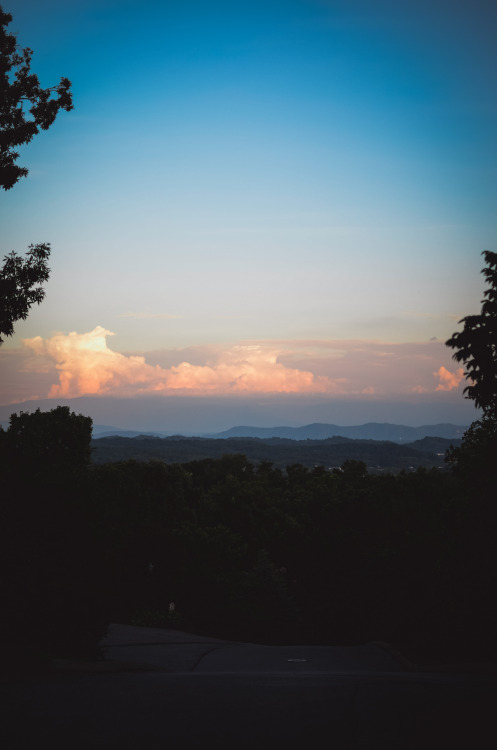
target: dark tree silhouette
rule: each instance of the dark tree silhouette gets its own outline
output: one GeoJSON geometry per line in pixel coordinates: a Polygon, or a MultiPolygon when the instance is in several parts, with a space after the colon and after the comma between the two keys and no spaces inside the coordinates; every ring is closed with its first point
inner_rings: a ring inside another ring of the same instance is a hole
{"type": "Polygon", "coordinates": [[[0,345],[4,342],[3,336],[11,336],[14,332],[13,324],[17,321],[26,319],[31,305],[35,303],[40,304],[46,293],[40,284],[48,280],[50,272],[47,263],[50,253],[50,244],[43,243],[36,245],[31,245],[25,259],[13,252],[4,257],[4,266],[0,269],[0,345]]]}
{"type": "Polygon", "coordinates": [[[55,478],[66,481],[68,475],[73,475],[84,470],[89,465],[91,452],[92,418],[71,413],[69,407],[60,405],[48,412],[42,412],[39,408],[33,413],[22,412],[18,415],[14,413],[10,415],[10,423],[7,433],[10,448],[20,465],[29,465],[32,479],[38,479],[38,475],[51,478],[52,485],[55,478]]]}
{"type": "Polygon", "coordinates": [[[464,324],[463,330],[454,334],[445,344],[456,351],[452,357],[458,362],[463,362],[466,368],[465,377],[471,383],[463,390],[467,398],[472,399],[477,407],[482,409],[485,417],[497,420],[497,253],[485,251],[483,253],[487,267],[481,270],[489,286],[485,291],[480,314],[465,317],[459,322],[464,324]]]}
{"type": "MultiPolygon", "coordinates": [[[[47,130],[53,123],[59,111],[73,109],[70,80],[62,77],[58,85],[43,89],[37,76],[31,72],[32,49],[19,47],[15,34],[6,31],[13,17],[0,6],[0,187],[9,191],[20,178],[28,174],[27,168],[18,166],[16,162],[19,156],[18,147],[29,143],[40,130],[47,130]]],[[[48,280],[50,271],[47,264],[50,253],[50,244],[42,243],[30,246],[25,259],[13,252],[5,256],[3,265],[0,269],[0,346],[3,342],[3,336],[10,336],[14,333],[13,323],[27,317],[30,306],[43,300],[45,293],[40,284],[48,280]]]]}
{"type": "Polygon", "coordinates": [[[12,15],[5,12],[0,5],[0,187],[7,190],[13,187],[20,178],[28,174],[27,168],[18,166],[15,162],[20,155],[16,148],[30,142],[40,129],[47,130],[53,123],[60,109],[68,111],[73,109],[70,80],[62,77],[56,86],[43,89],[37,76],[31,72],[31,60],[33,52],[30,48],[20,48],[15,35],[7,32],[7,26],[12,22],[12,15]]]}
{"type": "Polygon", "coordinates": [[[16,658],[67,655],[94,656],[106,626],[108,592],[104,563],[106,556],[99,529],[99,518],[91,501],[88,484],[92,419],[71,412],[68,406],[59,406],[47,412],[11,414],[8,431],[0,433],[0,472],[2,480],[0,539],[0,567],[2,571],[2,617],[0,621],[0,640],[8,644],[16,658]]]}

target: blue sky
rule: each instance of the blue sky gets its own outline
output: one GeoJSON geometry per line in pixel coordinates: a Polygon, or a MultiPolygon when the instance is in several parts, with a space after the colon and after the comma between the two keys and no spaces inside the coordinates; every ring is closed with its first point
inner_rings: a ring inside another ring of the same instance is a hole
{"type": "Polygon", "coordinates": [[[496,247],[496,33],[497,9],[487,2],[389,2],[303,0],[235,2],[143,2],[139,8],[126,0],[72,2],[8,0],[1,5],[12,14],[20,45],[34,48],[33,69],[47,87],[64,75],[72,80],[75,107],[22,151],[20,163],[29,167],[30,176],[0,198],[1,252],[23,252],[31,242],[50,241],[53,253],[46,299],[1,349],[5,376],[1,404],[35,398],[87,395],[134,397],[148,392],[209,394],[275,392],[318,393],[331,400],[368,396],[379,402],[403,398],[454,404],[454,421],[461,413],[463,381],[443,344],[463,316],[478,311],[483,290],[481,250],[496,247]]]}

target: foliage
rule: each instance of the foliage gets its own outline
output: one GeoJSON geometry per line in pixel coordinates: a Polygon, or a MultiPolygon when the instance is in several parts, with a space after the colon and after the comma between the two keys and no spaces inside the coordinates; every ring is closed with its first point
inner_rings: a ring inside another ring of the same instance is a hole
{"type": "Polygon", "coordinates": [[[48,280],[50,272],[47,263],[50,253],[50,244],[30,245],[26,260],[12,251],[4,259],[4,264],[0,271],[0,346],[4,340],[1,336],[11,336],[14,332],[13,325],[17,320],[26,320],[30,306],[35,303],[40,304],[45,296],[45,291],[39,284],[48,280]]]}
{"type": "Polygon", "coordinates": [[[320,440],[306,440],[300,441],[278,438],[233,438],[223,439],[201,438],[174,438],[139,437],[131,438],[115,436],[93,439],[93,462],[100,463],[133,459],[144,461],[154,459],[174,463],[184,463],[205,458],[219,459],[225,454],[243,454],[249,461],[260,464],[269,463],[283,470],[289,465],[295,464],[311,468],[317,465],[328,467],[339,467],[348,459],[362,461],[367,464],[369,471],[398,471],[422,465],[428,468],[440,466],[440,458],[435,454],[450,446],[452,441],[440,439],[436,447],[429,450],[420,450],[412,445],[398,445],[392,442],[371,440],[350,439],[337,437],[320,440]]]}
{"type": "MultiPolygon", "coordinates": [[[[111,617],[130,621],[138,612],[154,612],[154,622],[166,621],[168,602],[176,602],[187,630],[226,638],[267,643],[358,643],[376,639],[398,643],[415,655],[458,656],[474,647],[468,635],[481,625],[485,599],[473,592],[494,580],[495,566],[461,568],[462,551],[475,544],[475,526],[468,521],[466,499],[453,475],[435,470],[375,476],[367,473],[363,464],[351,461],[335,472],[319,467],[309,470],[295,463],[284,474],[267,462],[254,467],[242,456],[227,456],[219,460],[207,459],[174,466],[132,461],[92,466],[92,497],[109,549],[109,564],[112,569],[111,617]],[[471,613],[464,603],[472,599],[471,613]]],[[[476,647],[488,646],[490,625],[496,618],[487,618],[487,635],[482,635],[476,647]]]]}
{"type": "Polygon", "coordinates": [[[447,577],[446,591],[458,604],[458,616],[451,628],[456,641],[464,638],[464,630],[471,633],[473,640],[485,650],[492,651],[492,634],[495,630],[495,604],[493,594],[497,585],[497,557],[495,551],[495,529],[497,522],[497,507],[495,501],[495,489],[497,485],[497,322],[497,253],[484,251],[486,266],[482,271],[489,286],[485,291],[480,315],[468,316],[461,321],[464,325],[463,330],[453,335],[445,344],[455,350],[454,359],[466,365],[465,375],[469,383],[464,392],[483,412],[482,418],[474,422],[464,435],[461,445],[448,451],[446,458],[457,481],[460,500],[453,528],[456,543],[452,547],[451,578],[447,577]],[[457,591],[464,591],[464,597],[457,597],[457,591]]]}
{"type": "MultiPolygon", "coordinates": [[[[184,627],[187,631],[244,641],[266,643],[351,644],[379,640],[396,644],[416,660],[494,658],[497,621],[491,598],[497,582],[494,538],[495,504],[469,464],[459,464],[457,473],[428,470],[376,475],[368,472],[364,463],[351,459],[335,470],[292,463],[284,471],[267,461],[254,465],[241,453],[178,464],[133,461],[93,464],[88,462],[89,421],[61,407],[47,414],[14,415],[7,433],[0,432],[0,459],[4,488],[0,546],[3,570],[8,570],[3,626],[8,643],[31,638],[35,621],[39,647],[51,653],[83,651],[98,641],[106,621],[131,622],[168,627],[184,627]],[[173,618],[169,608],[172,601],[181,615],[173,618]]],[[[474,437],[478,457],[483,433],[492,452],[496,433],[485,425],[471,428],[466,437],[467,450],[474,437]]]]}
{"type": "Polygon", "coordinates": [[[15,35],[6,31],[13,18],[0,7],[0,187],[7,190],[13,187],[20,178],[28,174],[28,170],[15,163],[19,156],[18,147],[30,142],[40,129],[46,130],[52,125],[61,109],[68,111],[73,110],[71,87],[70,81],[63,76],[57,85],[43,89],[37,76],[31,72],[31,60],[33,52],[30,48],[20,48],[15,35]]]}
{"type": "Polygon", "coordinates": [[[88,501],[88,471],[92,422],[90,418],[71,413],[68,407],[60,406],[48,412],[12,414],[8,431],[0,433],[0,469],[2,477],[2,493],[0,535],[0,563],[4,572],[2,598],[3,617],[0,623],[3,641],[20,647],[13,650],[17,653],[32,649],[39,654],[95,654],[106,625],[107,579],[103,549],[96,534],[95,519],[88,501]]]}
{"type": "MultiPolygon", "coordinates": [[[[461,478],[472,484],[480,484],[483,480],[487,481],[489,472],[497,483],[497,465],[495,459],[497,455],[497,421],[491,417],[485,416],[480,420],[473,422],[469,429],[465,432],[461,446],[451,449],[447,455],[447,460],[461,478]]],[[[493,483],[491,487],[495,490],[497,484],[493,483]]]]}
{"type": "Polygon", "coordinates": [[[21,464],[29,463],[31,478],[38,480],[41,476],[50,477],[51,482],[66,481],[68,475],[78,473],[89,464],[91,451],[90,446],[92,430],[92,418],[71,413],[68,406],[58,406],[49,412],[42,412],[39,408],[33,413],[12,414],[7,432],[8,448],[14,462],[21,464]]]}
{"type": "Polygon", "coordinates": [[[463,330],[454,334],[446,343],[447,346],[456,350],[453,357],[457,362],[463,362],[466,368],[465,377],[471,382],[464,390],[467,398],[472,399],[477,407],[482,409],[485,416],[497,419],[497,253],[485,251],[483,253],[487,267],[481,270],[489,286],[485,291],[480,314],[465,317],[459,322],[464,323],[463,330]]]}
{"type": "MultiPolygon", "coordinates": [[[[19,48],[15,34],[6,31],[13,17],[0,7],[0,187],[8,191],[24,176],[28,174],[27,168],[18,166],[16,162],[19,156],[18,147],[29,143],[40,130],[46,130],[52,125],[61,109],[69,111],[73,108],[70,80],[62,78],[56,86],[43,89],[37,76],[31,72],[31,60],[33,52],[30,48],[19,48]]],[[[14,323],[27,317],[29,309],[34,303],[38,304],[44,299],[45,293],[41,285],[48,280],[50,271],[47,264],[50,253],[50,245],[45,243],[30,246],[25,260],[13,251],[5,257],[3,266],[0,270],[0,346],[3,342],[3,336],[11,336],[14,331],[14,323]]]]}

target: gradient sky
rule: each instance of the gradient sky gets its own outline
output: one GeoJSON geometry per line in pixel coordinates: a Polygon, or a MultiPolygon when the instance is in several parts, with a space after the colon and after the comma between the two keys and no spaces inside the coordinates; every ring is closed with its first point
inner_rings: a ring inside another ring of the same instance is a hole
{"type": "Polygon", "coordinates": [[[1,404],[20,403],[27,399],[87,396],[192,395],[202,397],[284,393],[322,397],[323,403],[364,397],[384,403],[405,400],[433,405],[433,423],[452,403],[454,423],[466,416],[461,373],[444,344],[464,315],[479,311],[483,290],[481,250],[497,248],[497,47],[497,6],[487,1],[307,0],[136,2],[125,0],[2,0],[20,44],[34,49],[32,67],[46,87],[65,75],[72,81],[75,107],[21,151],[20,164],[29,168],[29,176],[0,197],[1,253],[24,253],[31,242],[52,243],[51,275],[43,301],[0,349],[1,404]]]}

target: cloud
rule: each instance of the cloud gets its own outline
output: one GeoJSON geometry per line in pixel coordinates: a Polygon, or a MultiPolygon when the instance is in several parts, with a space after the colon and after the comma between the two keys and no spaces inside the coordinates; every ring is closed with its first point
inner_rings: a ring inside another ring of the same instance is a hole
{"type": "Polygon", "coordinates": [[[376,393],[376,390],[374,386],[366,386],[366,387],[362,389],[361,393],[365,395],[372,395],[376,393]]]}
{"type": "Polygon", "coordinates": [[[117,387],[124,387],[128,385],[145,383],[153,379],[155,368],[146,365],[144,358],[133,356],[127,357],[111,350],[107,346],[106,337],[114,334],[98,325],[92,332],[81,334],[74,332],[67,334],[57,334],[49,339],[43,339],[39,336],[31,339],[26,339],[22,342],[36,354],[45,358],[50,358],[55,364],[59,377],[59,384],[52,385],[48,395],[51,399],[60,396],[70,397],[108,392],[117,387]]]}
{"type": "Polygon", "coordinates": [[[1,373],[0,384],[0,404],[6,404],[21,403],[26,400],[42,398],[46,395],[54,379],[54,369],[52,364],[40,357],[33,357],[26,348],[15,347],[10,349],[4,345],[0,350],[0,369],[1,373]]]}
{"type": "Polygon", "coordinates": [[[142,393],[157,393],[168,394],[182,391],[202,394],[253,393],[338,393],[342,391],[342,379],[333,380],[326,376],[316,376],[310,371],[287,367],[278,360],[278,351],[266,349],[259,345],[239,345],[217,354],[210,363],[199,365],[184,361],[168,368],[147,364],[144,355],[126,355],[110,350],[106,338],[114,334],[98,325],[93,331],[86,333],[57,334],[47,340],[39,337],[24,340],[24,345],[45,362],[47,358],[52,360],[58,373],[59,383],[51,386],[48,398],[109,394],[116,395],[136,395],[142,393]]]}
{"type": "Polygon", "coordinates": [[[464,372],[463,368],[459,368],[453,373],[443,366],[441,366],[438,371],[433,374],[440,379],[440,383],[437,386],[436,391],[450,391],[458,387],[458,386],[464,377],[464,372]]]}
{"type": "Polygon", "coordinates": [[[428,389],[425,387],[420,385],[416,385],[416,386],[411,387],[410,392],[420,394],[427,393],[428,389]]]}
{"type": "Polygon", "coordinates": [[[370,394],[380,398],[408,394],[421,394],[434,393],[436,386],[433,379],[433,371],[439,368],[445,359],[446,365],[450,365],[451,355],[446,346],[440,341],[408,342],[389,342],[374,340],[319,340],[297,341],[279,342],[282,352],[278,360],[290,367],[307,368],[317,375],[328,375],[334,378],[346,378],[346,390],[348,394],[370,394]]]}
{"type": "Polygon", "coordinates": [[[333,339],[315,340],[292,339],[244,341],[235,345],[205,344],[181,349],[175,348],[123,353],[112,350],[109,345],[111,332],[100,326],[87,333],[59,333],[51,337],[26,339],[22,348],[10,352],[3,347],[0,351],[2,371],[5,377],[0,385],[0,403],[11,403],[36,394],[40,397],[63,398],[91,396],[135,397],[143,394],[211,396],[265,394],[321,394],[339,399],[350,398],[378,401],[395,398],[421,399],[436,396],[437,401],[458,396],[457,386],[463,377],[462,371],[451,372],[451,353],[441,341],[409,342],[400,343],[371,340],[333,339]]]}

